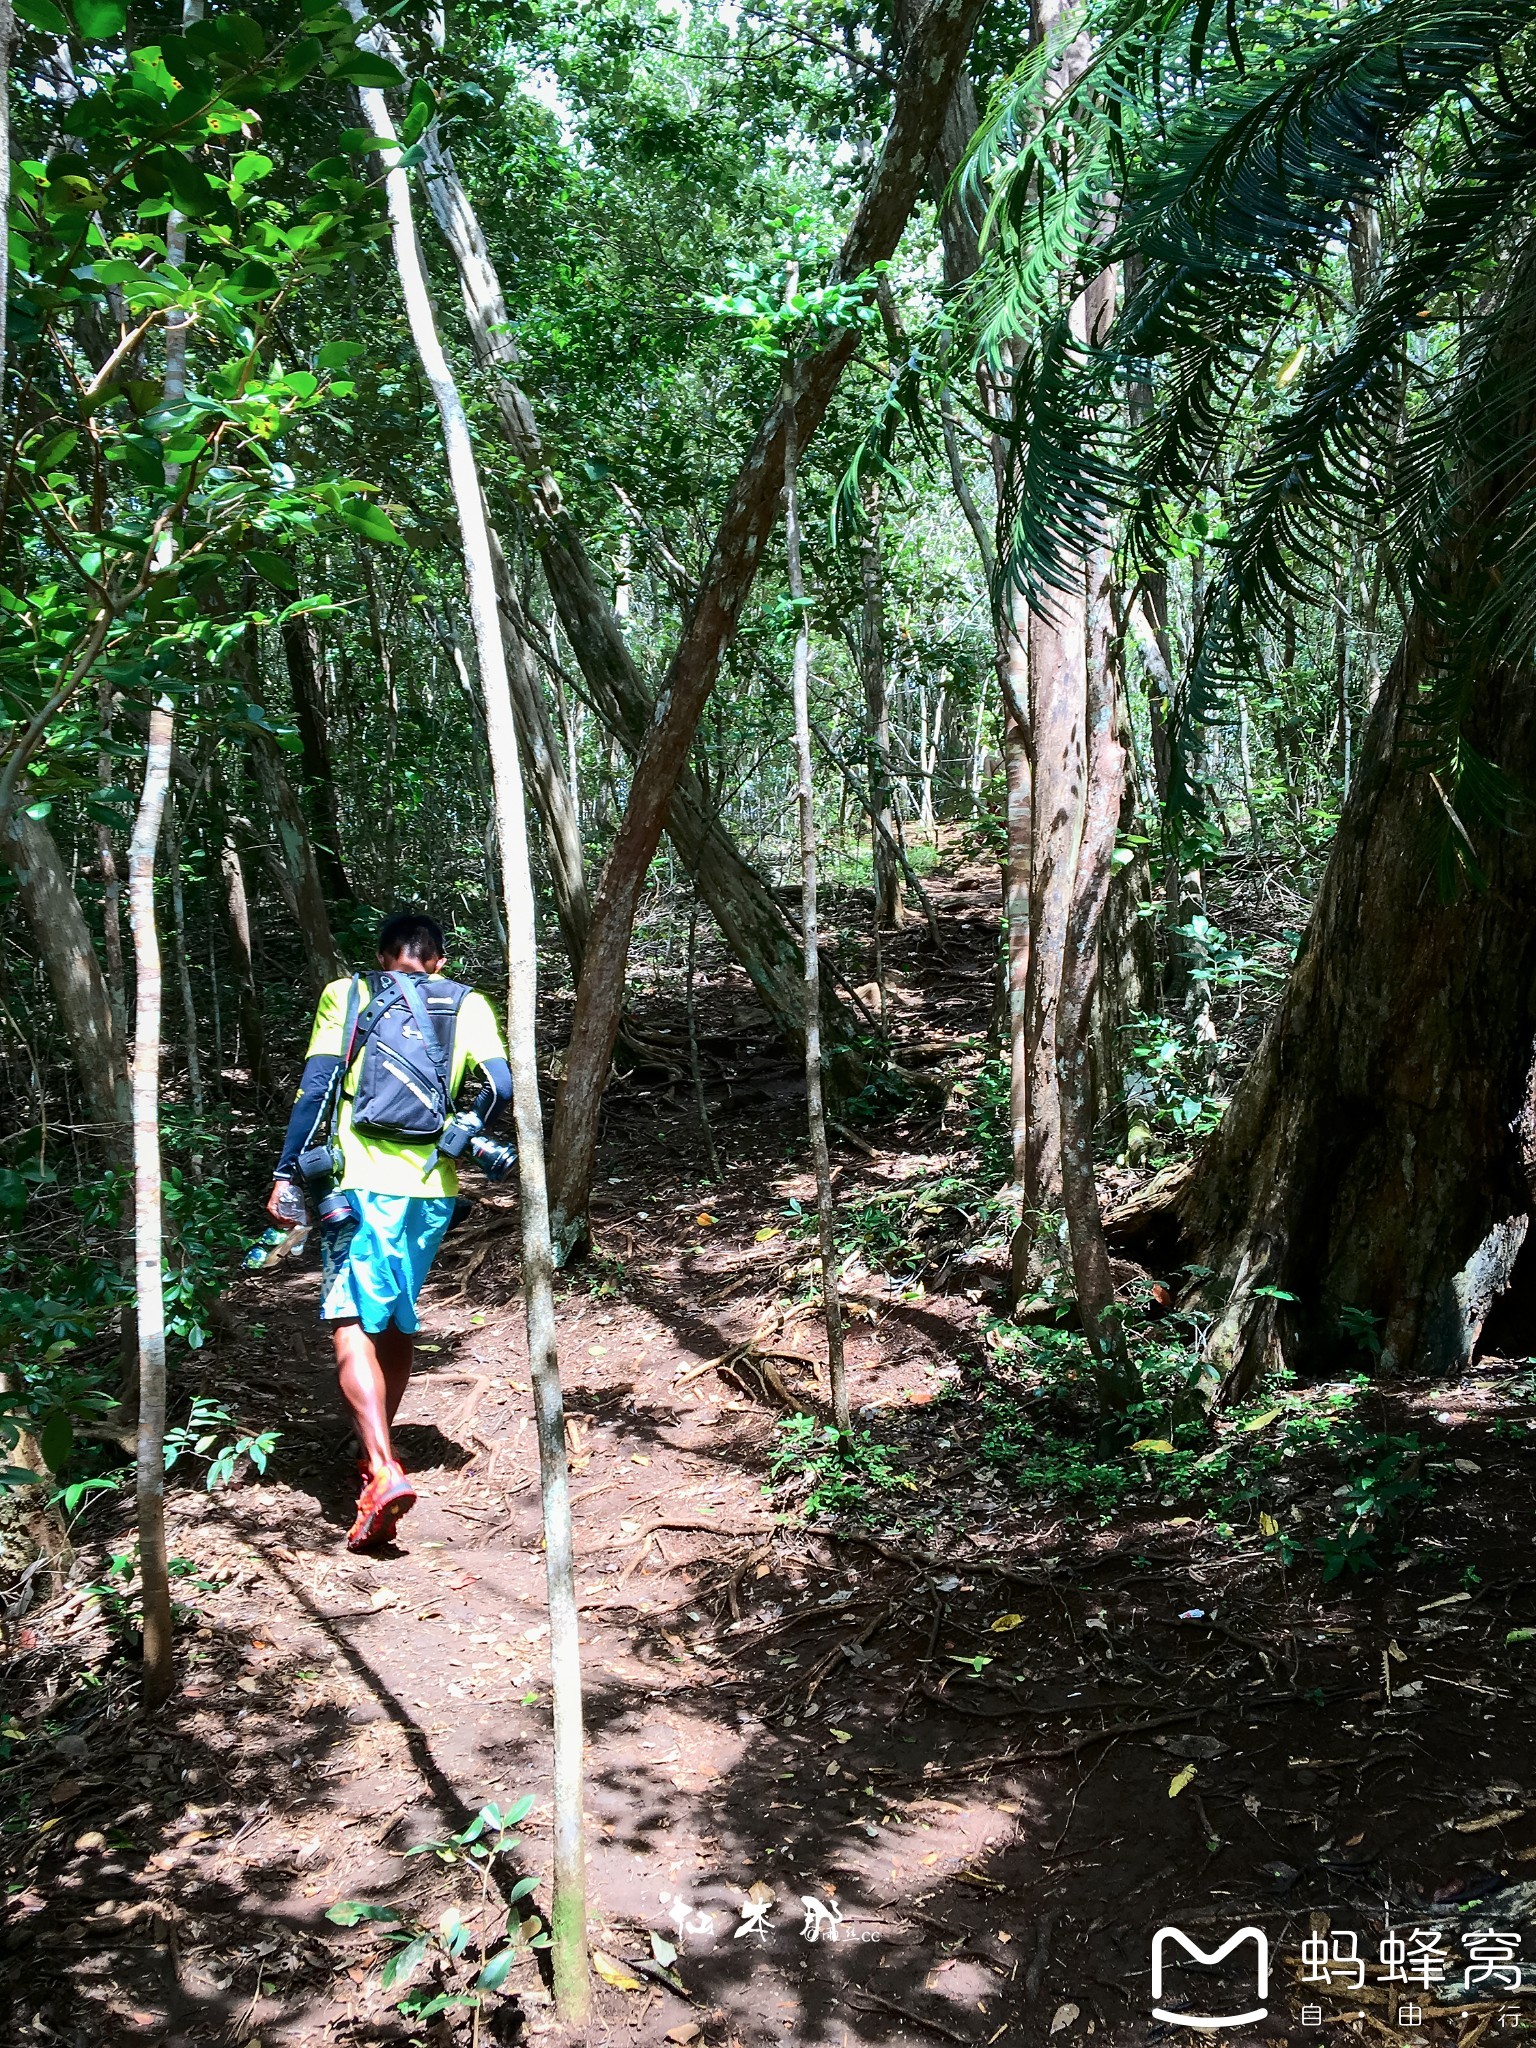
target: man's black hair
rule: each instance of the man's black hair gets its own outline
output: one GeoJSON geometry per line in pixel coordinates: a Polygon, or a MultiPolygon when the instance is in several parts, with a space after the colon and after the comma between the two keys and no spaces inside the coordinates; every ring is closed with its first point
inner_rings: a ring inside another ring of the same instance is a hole
{"type": "Polygon", "coordinates": [[[405,956],[419,961],[431,957],[445,957],[446,947],[442,926],[433,918],[423,912],[399,911],[384,919],[377,935],[377,952],[387,959],[405,956]]]}

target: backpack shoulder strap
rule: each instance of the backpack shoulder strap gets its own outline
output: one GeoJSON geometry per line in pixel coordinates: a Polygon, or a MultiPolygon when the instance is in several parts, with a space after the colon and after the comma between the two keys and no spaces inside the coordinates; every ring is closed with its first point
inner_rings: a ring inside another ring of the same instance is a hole
{"type": "Polygon", "coordinates": [[[426,1053],[433,1063],[446,1096],[448,1091],[449,1063],[445,1048],[414,978],[404,973],[389,976],[407,1007],[421,1035],[426,1053]]]}
{"type": "Polygon", "coordinates": [[[346,1074],[354,1053],[354,1042],[359,1022],[360,980],[355,974],[351,978],[340,1038],[342,1050],[337,1067],[331,1075],[305,1143],[306,1150],[327,1141],[330,1137],[346,1074]]]}

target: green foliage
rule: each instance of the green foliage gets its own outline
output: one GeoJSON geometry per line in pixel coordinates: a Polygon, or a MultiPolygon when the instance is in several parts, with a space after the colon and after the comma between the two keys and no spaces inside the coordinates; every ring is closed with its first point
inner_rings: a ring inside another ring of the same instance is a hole
{"type": "Polygon", "coordinates": [[[1007,500],[1010,574],[1039,595],[1122,509],[1129,563],[1165,559],[1224,467],[1228,526],[1177,713],[1175,806],[1200,808],[1186,765],[1196,732],[1241,680],[1261,672],[1263,635],[1281,628],[1291,605],[1325,599],[1340,520],[1381,544],[1403,584],[1460,641],[1419,708],[1421,746],[1449,794],[1444,838],[1451,861],[1476,867],[1455,803],[1487,825],[1504,822],[1511,793],[1460,730],[1468,676],[1478,661],[1528,652],[1536,565],[1518,492],[1488,512],[1480,559],[1493,574],[1458,585],[1441,574],[1468,513],[1508,455],[1508,425],[1529,406],[1529,351],[1514,336],[1523,303],[1524,229],[1536,164],[1528,133],[1536,86],[1527,13],[1485,0],[1394,0],[1327,13],[1259,5],[1229,12],[1227,49],[1212,47],[1209,4],[1129,0],[1111,10],[1092,63],[1058,96],[1043,53],[998,101],[974,155],[971,178],[989,183],[996,247],[981,348],[999,361],[1003,335],[1033,337],[1013,385],[1016,428],[1007,500]],[[1102,344],[1089,349],[1070,330],[1061,281],[1088,276],[1123,252],[1135,252],[1139,278],[1102,344]],[[1350,270],[1341,257],[1379,216],[1390,224],[1379,263],[1350,270]],[[1123,403],[1133,382],[1153,397],[1129,430],[1123,403]]]}
{"type": "MultiPolygon", "coordinates": [[[[16,1156],[9,1185],[24,1191],[24,1204],[12,1212],[16,1227],[0,1240],[0,1353],[9,1359],[13,1388],[0,1399],[0,1446],[13,1450],[22,1430],[37,1438],[47,1473],[61,1480],[56,1498],[72,1517],[97,1496],[119,1490],[124,1474],[103,1464],[118,1453],[103,1432],[116,1420],[121,1371],[118,1326],[133,1289],[119,1249],[132,1187],[127,1173],[114,1166],[80,1187],[60,1187],[60,1171],[35,1150],[16,1156]]],[[[228,1184],[213,1175],[194,1180],[174,1152],[167,1151],[163,1192],[169,1228],[164,1279],[168,1335],[174,1359],[197,1353],[208,1339],[208,1314],[232,1273],[243,1238],[235,1198],[228,1184]]],[[[222,1407],[196,1396],[190,1420],[167,1435],[167,1462],[190,1450],[212,1458],[209,1484],[224,1484],[243,1455],[261,1468],[276,1439],[270,1431],[224,1441],[216,1431],[236,1427],[222,1407]]],[[[167,1146],[192,1150],[210,1142],[213,1134],[172,1108],[165,1113],[167,1146]]],[[[0,1469],[0,1486],[27,1483],[41,1476],[16,1465],[0,1469]]]]}
{"type": "Polygon", "coordinates": [[[1321,1559],[1325,1578],[1382,1566],[1415,1510],[1433,1496],[1423,1443],[1415,1436],[1384,1436],[1365,1416],[1371,1385],[1364,1377],[1323,1387],[1302,1387],[1280,1374],[1252,1399],[1218,1415],[1211,1426],[1173,1424],[1174,1405],[1190,1370],[1190,1351],[1179,1335],[1158,1326],[1131,1329],[1131,1341],[1148,1397],[1118,1426],[1106,1427],[1091,1394],[1092,1374],[1086,1344],[1076,1333],[998,1321],[988,1330],[989,1366],[972,1381],[981,1407],[980,1454],[1042,1511],[1069,1511],[1106,1523],[1124,1511],[1155,1506],[1208,1515],[1221,1535],[1250,1542],[1255,1534],[1284,1559],[1304,1552],[1321,1559]],[[1284,1496],[1321,1471],[1333,1479],[1321,1522],[1314,1501],[1294,1520],[1284,1496]]]}
{"type": "Polygon", "coordinates": [[[769,1460],[775,1488],[788,1488],[802,1495],[800,1504],[805,1514],[857,1514],[877,1508],[879,1495],[914,1490],[915,1480],[901,1470],[895,1453],[868,1433],[856,1430],[849,1435],[804,1413],[783,1417],[776,1426],[776,1441],[769,1460]]]}
{"type": "Polygon", "coordinates": [[[1160,1162],[1216,1128],[1226,1104],[1226,1094],[1210,1092],[1220,1046],[1197,1036],[1197,1027],[1188,1017],[1137,1014],[1126,1028],[1126,1072],[1123,1089],[1128,1114],[1127,1153],[1134,1163],[1160,1162]]]}
{"type": "Polygon", "coordinates": [[[414,2025],[456,2009],[480,2013],[503,1990],[510,1972],[531,1950],[548,1948],[549,1936],[538,1916],[519,1909],[538,1884],[530,1875],[515,1881],[505,1895],[507,1909],[502,1938],[484,1934],[484,1912],[500,1858],[510,1857],[522,1843],[513,1830],[534,1806],[528,1794],[504,1811],[495,1804],[484,1805],[461,1832],[413,1846],[407,1855],[430,1854],[446,1865],[466,1864],[479,1882],[482,1912],[468,1921],[457,1906],[448,1906],[433,1926],[411,1921],[393,1907],[353,1899],[328,1907],[325,1918],[341,1927],[371,1926],[385,1945],[379,1981],[386,1992],[402,1987],[392,2003],[414,2025]],[[425,1965],[425,1981],[408,1982],[425,1965]]]}

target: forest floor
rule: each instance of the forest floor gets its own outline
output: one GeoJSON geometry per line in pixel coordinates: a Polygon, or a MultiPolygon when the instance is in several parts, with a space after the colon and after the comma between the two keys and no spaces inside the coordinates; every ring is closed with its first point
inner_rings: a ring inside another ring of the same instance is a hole
{"type": "MultiPolygon", "coordinates": [[[[562,1280],[560,1309],[585,1647],[591,1938],[611,1964],[586,2039],[643,2043],[1144,2043],[1182,2038],[1152,2010],[1269,2013],[1229,2036],[1475,2042],[1529,2012],[1468,1926],[1519,1935],[1536,1913],[1536,1744],[1519,1634],[1536,1635],[1530,1366],[1491,1358],[1458,1385],[1393,1388],[1383,1425],[1432,1437],[1447,1478],[1382,1573],[1332,1581],[1192,1500],[1144,1500],[1101,1518],[1032,1502],[982,1455],[990,1269],[949,1256],[893,1278],[851,1273],[853,1402],[889,1454],[861,1497],[808,1517],[806,1475],[772,1471],[785,1404],[815,1405],[821,1345],[789,1202],[805,1198],[802,1090],[777,1051],[744,1052],[752,1019],[744,990],[716,981],[703,1016],[722,1181],[705,1186],[688,1079],[616,1088],[606,1121],[595,1260],[562,1280]],[[1169,1923],[1208,1951],[1250,1926],[1270,1941],[1269,1994],[1255,1995],[1251,1942],[1215,1980],[1170,1954],[1162,1997],[1152,1990],[1152,1935],[1169,1923]],[[1321,1939],[1332,1983],[1299,1982],[1306,1938],[1321,1939]],[[1388,1926],[1408,1936],[1399,1982],[1377,1960],[1388,1926]]],[[[280,1439],[267,1470],[214,1493],[174,1474],[168,1515],[185,1607],[181,1695],[144,1720],[105,1571],[120,1526],[82,1557],[82,1584],[13,1621],[4,1714],[5,2041],[103,2044],[469,2042],[469,2018],[413,2032],[380,1984],[380,1925],[329,1922],[338,1901],[372,1901],[431,1928],[450,1905],[499,1925],[506,1908],[446,1846],[484,1803],[536,1799],[503,1889],[526,1870],[547,1905],[549,1713],[539,1501],[510,1194],[491,1193],[446,1251],[423,1306],[423,1340],[398,1439],[422,1496],[387,1554],[351,1557],[342,1544],[355,1490],[308,1268],[240,1279],[196,1384],[280,1439]]],[[[933,881],[947,952],[937,960],[920,925],[897,941],[902,1059],[962,1077],[981,1063],[997,909],[995,871],[954,860],[933,881]]],[[[950,1170],[956,1102],[930,1090],[902,1116],[838,1140],[839,1194],[868,1205],[950,1170]]],[[[526,1954],[480,2039],[560,2038],[538,1954],[526,1954]]],[[[1319,1514],[1333,1475],[1297,1472],[1288,1511],[1319,1514]]]]}

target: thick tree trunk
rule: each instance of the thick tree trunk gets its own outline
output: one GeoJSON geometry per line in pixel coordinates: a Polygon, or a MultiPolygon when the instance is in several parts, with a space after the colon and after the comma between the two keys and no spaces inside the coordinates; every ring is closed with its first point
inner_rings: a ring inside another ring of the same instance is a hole
{"type": "MultiPolygon", "coordinates": [[[[587,959],[576,1001],[566,1071],[557,1105],[552,1161],[555,1242],[565,1252],[584,1237],[601,1101],[622,1010],[630,935],[644,882],[704,709],[752,586],[774,520],[791,418],[796,447],[808,447],[857,343],[851,327],[816,352],[795,361],[732,486],[692,612],[668,668],[596,902],[587,959]]],[[[908,45],[896,89],[892,121],[878,165],[833,270],[834,281],[859,279],[892,255],[918,196],[983,0],[933,0],[908,45]]]]}
{"type": "Polygon", "coordinates": [[[65,1034],[94,1122],[102,1128],[113,1151],[126,1153],[130,1108],[126,1050],[116,1030],[110,998],[83,913],[54,840],[44,823],[21,812],[13,816],[3,844],[16,877],[19,897],[52,990],[60,1026],[65,1034]]]}
{"type": "Polygon", "coordinates": [[[1141,1392],[1120,1318],[1103,1225],[1094,1164],[1090,1016],[1118,826],[1126,753],[1120,738],[1118,695],[1108,633],[1110,564],[1107,552],[1094,552],[1087,565],[1088,659],[1085,720],[1086,774],[1081,842],[1066,930],[1057,1025],[1060,1101],[1062,1197],[1079,1315],[1089,1345],[1098,1394],[1105,1411],[1123,1413],[1141,1392]]]}
{"type": "Polygon", "coordinates": [[[135,963],[136,1005],[132,1081],[135,1244],[135,1299],[138,1342],[138,1408],[136,1458],[136,1495],[143,1633],[142,1658],[144,1703],[151,1709],[166,1700],[175,1684],[173,1632],[164,1513],[164,1445],[166,1410],[166,1343],[163,1272],[162,1182],[159,1113],[162,995],[161,959],[154,904],[155,856],[171,769],[173,717],[164,699],[151,714],[144,781],[129,853],[129,892],[135,963]]]}
{"type": "Polygon", "coordinates": [[[280,630],[301,749],[302,777],[311,806],[315,855],[324,887],[333,898],[349,902],[354,894],[343,863],[338,796],[329,746],[328,718],[312,619],[301,615],[283,619],[280,630]]]}
{"type": "MultiPolygon", "coordinates": [[[[396,266],[418,356],[438,408],[462,545],[469,610],[475,634],[496,800],[509,957],[509,1045],[519,1157],[525,1316],[540,1460],[551,1656],[553,1727],[553,1855],[551,1953],[557,2013],[567,2027],[582,2029],[590,2009],[582,1798],[583,1737],[579,1631],[562,1395],[556,1346],[551,1250],[537,1056],[537,939],[518,739],[500,622],[492,548],[468,419],[437,331],[413,220],[409,180],[382,92],[360,88],[358,99],[368,128],[385,144],[386,188],[396,266]]],[[[355,19],[363,18],[361,0],[347,0],[355,19]]]]}
{"type": "MultiPolygon", "coordinates": [[[[490,389],[500,424],[530,494],[534,534],[551,597],[592,703],[608,730],[633,758],[639,756],[655,718],[655,702],[637,667],[547,463],[533,409],[515,379],[517,361],[505,299],[482,229],[435,122],[422,139],[424,182],[428,200],[458,268],[468,328],[478,361],[491,375],[490,389]]],[[[801,1043],[802,950],[768,884],[735,847],[691,768],[682,773],[666,828],[729,948],[748,975],[778,1028],[793,1044],[801,1043]]],[[[827,980],[821,984],[821,1030],[835,1085],[858,1084],[857,1026],[827,980]]]]}
{"type": "MultiPolygon", "coordinates": [[[[1312,1376],[1366,1364],[1359,1318],[1374,1317],[1385,1370],[1451,1372],[1470,1358],[1491,1302],[1507,1283],[1531,1210],[1515,1126],[1527,1097],[1536,1009],[1536,836],[1528,828],[1490,832],[1478,850],[1488,886],[1440,900],[1433,873],[1452,823],[1433,777],[1413,765],[1424,744],[1415,729],[1415,698],[1437,667],[1456,657],[1417,616],[1367,723],[1360,762],[1297,966],[1257,1054],[1177,1207],[1183,1254],[1213,1269],[1200,1294],[1219,1310],[1208,1340],[1204,1396],[1242,1394],[1270,1363],[1288,1362],[1312,1376]]],[[[1536,786],[1536,671],[1481,664],[1472,684],[1464,737],[1524,789],[1536,786]]]]}

